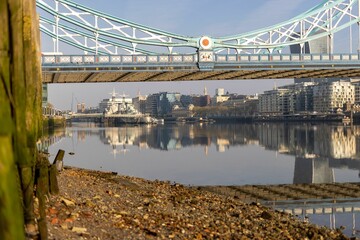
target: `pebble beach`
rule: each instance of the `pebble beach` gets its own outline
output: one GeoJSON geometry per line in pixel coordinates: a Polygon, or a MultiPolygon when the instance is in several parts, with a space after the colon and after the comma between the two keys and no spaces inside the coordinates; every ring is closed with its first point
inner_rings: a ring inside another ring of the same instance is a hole
{"type": "Polygon", "coordinates": [[[110,172],[93,171],[68,167],[59,173],[58,178],[60,193],[49,197],[47,212],[47,219],[49,239],[245,239],[350,239],[338,231],[304,222],[289,214],[271,210],[257,203],[245,203],[238,199],[233,197],[224,196],[175,183],[160,181],[151,181],[135,177],[123,176],[110,172]]]}

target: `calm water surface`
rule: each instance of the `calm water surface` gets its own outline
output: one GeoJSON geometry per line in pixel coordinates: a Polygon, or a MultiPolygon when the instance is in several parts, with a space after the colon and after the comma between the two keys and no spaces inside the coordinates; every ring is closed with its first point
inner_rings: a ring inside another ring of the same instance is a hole
{"type": "MultiPolygon", "coordinates": [[[[68,153],[75,153],[65,155],[64,160],[65,165],[97,170],[113,171],[123,175],[135,176],[151,180],[158,179],[190,185],[230,185],[263,184],[320,183],[345,182],[358,182],[360,167],[360,126],[347,126],[327,124],[297,124],[275,123],[243,124],[180,124],[148,125],[113,127],[103,127],[88,123],[79,123],[65,129],[56,131],[50,140],[51,144],[48,148],[51,161],[59,149],[63,149],[68,153]]],[[[311,215],[309,220],[322,225],[326,225],[332,227],[347,226],[345,231],[348,235],[357,234],[356,229],[360,229],[356,225],[360,218],[357,213],[352,214],[337,214],[335,224],[330,215],[311,215]]]]}
{"type": "Polygon", "coordinates": [[[114,171],[120,174],[140,177],[148,179],[168,180],[188,185],[230,185],[263,184],[318,183],[343,182],[359,182],[360,158],[360,126],[348,127],[324,124],[320,125],[254,124],[185,124],[149,125],[114,127],[100,127],[88,123],[77,124],[55,133],[56,140],[48,149],[51,155],[55,155],[58,149],[64,149],[68,154],[73,151],[74,155],[65,154],[64,164],[83,168],[99,170],[114,171]]]}

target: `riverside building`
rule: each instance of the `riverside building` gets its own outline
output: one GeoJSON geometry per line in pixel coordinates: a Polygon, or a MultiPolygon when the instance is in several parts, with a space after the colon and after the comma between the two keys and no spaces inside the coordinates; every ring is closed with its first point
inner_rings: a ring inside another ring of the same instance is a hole
{"type": "Polygon", "coordinates": [[[291,91],[292,90],[286,89],[276,89],[272,90],[266,91],[264,93],[259,96],[259,105],[258,109],[259,113],[263,114],[272,115],[281,115],[285,114],[289,112],[289,98],[291,91]]]}
{"type": "Polygon", "coordinates": [[[141,96],[140,93],[137,97],[133,98],[132,99],[133,104],[134,106],[138,111],[139,112],[143,114],[147,113],[146,112],[146,104],[147,96],[141,96]]]}
{"type": "Polygon", "coordinates": [[[341,81],[321,83],[313,87],[313,93],[314,111],[327,113],[342,110],[345,104],[355,104],[355,86],[348,81],[343,81],[339,80],[341,81]]]}
{"type": "Polygon", "coordinates": [[[360,79],[351,79],[351,83],[355,86],[355,105],[360,105],[360,79]]]}
{"type": "Polygon", "coordinates": [[[225,90],[222,88],[217,88],[215,91],[215,95],[211,100],[212,105],[218,105],[220,103],[227,102],[230,97],[227,93],[225,96],[225,90]]]}
{"type": "Polygon", "coordinates": [[[265,91],[264,94],[259,95],[259,103],[258,110],[261,115],[277,115],[309,113],[311,112],[328,113],[343,111],[344,106],[352,106],[355,102],[356,96],[355,85],[350,82],[350,80],[328,79],[321,79],[314,81],[308,78],[308,81],[299,81],[294,84],[281,87],[281,88],[268,91],[265,91]]]}
{"type": "Polygon", "coordinates": [[[289,100],[289,112],[292,113],[312,112],[313,110],[313,88],[316,84],[313,82],[301,82],[303,83],[294,84],[293,86],[293,90],[290,95],[289,100]]]}

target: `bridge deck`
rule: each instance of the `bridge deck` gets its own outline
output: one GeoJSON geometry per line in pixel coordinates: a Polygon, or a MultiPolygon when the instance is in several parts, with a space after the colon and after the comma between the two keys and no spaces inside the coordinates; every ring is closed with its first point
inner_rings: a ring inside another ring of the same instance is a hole
{"type": "Polygon", "coordinates": [[[275,79],[298,78],[321,78],[334,77],[343,78],[360,77],[360,65],[359,56],[350,54],[326,55],[318,55],[314,54],[304,55],[290,55],[277,56],[267,55],[244,55],[215,56],[212,62],[203,62],[199,61],[197,55],[142,56],[42,56],[42,79],[44,83],[119,82],[164,81],[220,80],[245,79],[275,79]]]}

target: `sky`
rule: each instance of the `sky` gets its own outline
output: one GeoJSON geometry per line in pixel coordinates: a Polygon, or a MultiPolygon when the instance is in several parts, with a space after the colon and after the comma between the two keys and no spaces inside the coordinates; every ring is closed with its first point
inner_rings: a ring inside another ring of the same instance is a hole
{"type": "MultiPolygon", "coordinates": [[[[78,3],[105,13],[144,25],[174,33],[189,36],[227,36],[246,32],[269,26],[289,19],[324,1],[322,0],[225,0],[219,1],[211,0],[122,0],[72,0],[78,3]]],[[[291,83],[292,79],[285,80],[243,80],[180,82],[122,83],[54,84],[49,84],[48,88],[49,100],[54,106],[62,110],[71,109],[75,103],[85,103],[86,107],[95,107],[103,99],[109,97],[114,88],[117,93],[124,94],[134,97],[140,92],[143,96],[161,91],[178,92],[185,94],[202,94],[205,86],[210,96],[214,95],[216,88],[223,88],[231,93],[246,94],[261,93],[266,90],[272,89],[274,85],[279,86],[291,83]]],[[[52,41],[42,36],[42,52],[52,52],[52,41]]],[[[340,41],[345,42],[344,35],[339,36],[340,41]]],[[[71,54],[71,52],[62,51],[66,54],[71,54]]]]}

